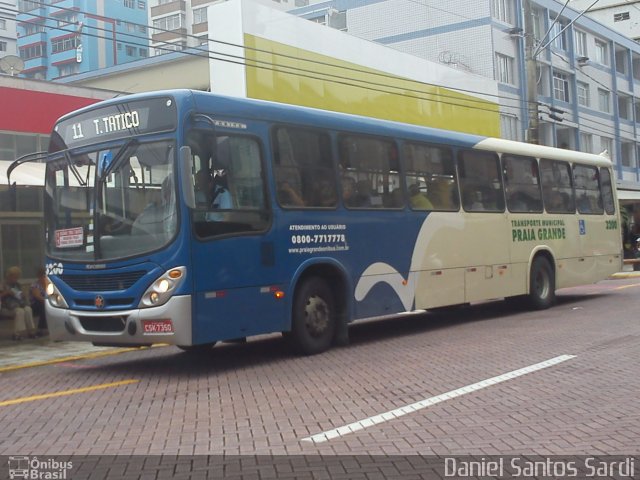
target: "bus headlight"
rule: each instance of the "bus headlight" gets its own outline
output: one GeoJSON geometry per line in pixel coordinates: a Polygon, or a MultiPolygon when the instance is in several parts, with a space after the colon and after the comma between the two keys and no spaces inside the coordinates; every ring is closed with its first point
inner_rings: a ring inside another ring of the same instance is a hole
{"type": "Polygon", "coordinates": [[[171,297],[175,291],[182,282],[186,275],[186,267],[175,267],[166,272],[151,284],[151,286],[145,291],[139,304],[139,308],[147,308],[161,305],[167,302],[171,297]]]}
{"type": "Polygon", "coordinates": [[[65,300],[55,285],[49,279],[46,289],[47,298],[51,306],[58,308],[69,308],[65,300]]]}

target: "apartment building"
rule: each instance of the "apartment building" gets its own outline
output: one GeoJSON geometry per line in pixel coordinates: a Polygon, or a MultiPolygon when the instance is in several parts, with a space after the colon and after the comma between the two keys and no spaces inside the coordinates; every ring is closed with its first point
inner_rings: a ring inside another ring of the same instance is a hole
{"type": "MultiPolygon", "coordinates": [[[[0,0],[0,58],[1,58],[7,55],[16,55],[17,51],[17,35],[16,28],[17,0],[0,0]]],[[[0,68],[0,74],[8,72],[4,72],[0,68]]]]}
{"type": "Polygon", "coordinates": [[[28,78],[54,80],[74,74],[96,70],[133,61],[149,56],[147,0],[62,0],[47,2],[19,0],[17,17],[18,51],[25,64],[22,76],[28,78]]]}

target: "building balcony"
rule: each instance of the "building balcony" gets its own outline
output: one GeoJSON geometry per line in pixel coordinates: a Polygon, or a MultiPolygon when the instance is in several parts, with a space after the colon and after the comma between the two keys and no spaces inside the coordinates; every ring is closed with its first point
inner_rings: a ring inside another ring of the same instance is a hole
{"type": "Polygon", "coordinates": [[[50,2],[52,4],[51,6],[60,10],[69,9],[77,9],[76,1],[72,0],[55,0],[50,2]]]}
{"type": "Polygon", "coordinates": [[[18,47],[38,43],[47,43],[48,36],[46,32],[38,32],[28,35],[22,35],[17,39],[17,43],[18,47]]]}
{"type": "Polygon", "coordinates": [[[208,32],[208,22],[202,22],[204,23],[194,24],[192,27],[192,33],[195,35],[208,32]]]}
{"type": "Polygon", "coordinates": [[[186,28],[182,28],[174,30],[167,32],[163,32],[152,35],[152,42],[171,42],[178,39],[182,39],[186,40],[187,31],[186,28]]]}
{"type": "Polygon", "coordinates": [[[25,70],[29,70],[41,68],[46,68],[48,65],[48,58],[46,57],[37,57],[35,58],[29,59],[24,61],[25,65],[25,70]]]}
{"type": "Polygon", "coordinates": [[[76,62],[76,49],[67,50],[53,54],[50,54],[49,59],[50,57],[50,64],[56,66],[54,65],[68,64],[66,63],[76,62]]]}
{"type": "Polygon", "coordinates": [[[178,0],[167,3],[151,7],[151,18],[170,13],[182,12],[186,12],[186,2],[183,0],[178,0]]]}
{"type": "Polygon", "coordinates": [[[192,0],[191,4],[192,8],[202,5],[212,4],[213,3],[212,0],[192,0]]]}

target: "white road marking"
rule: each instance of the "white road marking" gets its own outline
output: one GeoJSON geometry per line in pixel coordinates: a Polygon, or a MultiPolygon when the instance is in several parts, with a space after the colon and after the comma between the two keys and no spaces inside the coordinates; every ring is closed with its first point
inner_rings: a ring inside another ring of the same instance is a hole
{"type": "Polygon", "coordinates": [[[322,443],[338,437],[364,429],[420,410],[451,399],[528,374],[533,372],[553,366],[576,357],[573,355],[562,355],[542,362],[509,372],[429,398],[377,415],[343,426],[307,437],[301,439],[301,441],[316,443],[322,443]]]}

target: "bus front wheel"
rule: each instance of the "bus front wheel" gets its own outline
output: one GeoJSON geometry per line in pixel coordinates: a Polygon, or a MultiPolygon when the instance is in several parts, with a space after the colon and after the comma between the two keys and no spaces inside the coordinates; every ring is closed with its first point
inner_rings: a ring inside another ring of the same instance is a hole
{"type": "Polygon", "coordinates": [[[552,306],[555,301],[555,276],[553,268],[549,261],[544,257],[541,256],[534,259],[531,269],[530,274],[529,303],[532,308],[539,310],[546,309],[552,306]]]}
{"type": "Polygon", "coordinates": [[[296,291],[293,304],[291,331],[287,337],[293,347],[297,352],[307,355],[311,355],[323,352],[331,346],[336,327],[336,319],[335,304],[332,292],[324,280],[316,277],[312,277],[303,281],[296,291]]]}

